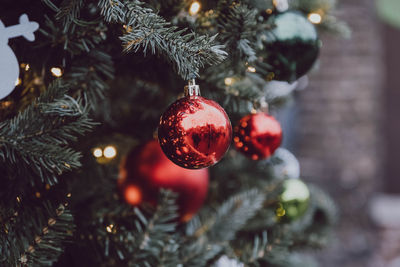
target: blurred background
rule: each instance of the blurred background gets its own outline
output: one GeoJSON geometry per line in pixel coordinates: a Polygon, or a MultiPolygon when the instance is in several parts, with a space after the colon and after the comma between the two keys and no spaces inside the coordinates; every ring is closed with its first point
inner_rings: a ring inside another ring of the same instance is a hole
{"type": "Polygon", "coordinates": [[[328,249],[315,253],[322,266],[378,267],[383,266],[400,267],[400,98],[400,0],[346,0],[340,2],[338,17],[348,22],[352,30],[352,38],[347,40],[326,35],[321,38],[324,44],[318,72],[310,75],[308,88],[297,93],[296,98],[279,116],[290,134],[285,146],[293,150],[299,159],[303,178],[307,181],[318,184],[333,196],[341,210],[340,221],[335,240],[328,249]]]}

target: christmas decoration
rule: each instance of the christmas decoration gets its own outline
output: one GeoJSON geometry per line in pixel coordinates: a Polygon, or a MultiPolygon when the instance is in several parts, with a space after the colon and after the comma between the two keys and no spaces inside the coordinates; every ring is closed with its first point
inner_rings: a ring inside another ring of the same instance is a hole
{"type": "Polygon", "coordinates": [[[271,160],[273,164],[273,168],[272,170],[274,177],[281,178],[298,179],[300,176],[300,166],[299,162],[295,156],[288,150],[283,148],[278,148],[275,152],[273,158],[272,156],[271,160]]]}
{"type": "Polygon", "coordinates": [[[290,83],[283,81],[277,81],[273,80],[265,84],[263,89],[265,93],[265,98],[270,101],[276,100],[276,99],[288,97],[298,86],[298,81],[292,82],[294,83],[290,83]]]}
{"type": "Polygon", "coordinates": [[[197,170],[190,170],[177,166],[164,155],[157,141],[153,140],[131,151],[121,163],[119,179],[119,183],[124,199],[129,203],[133,205],[137,205],[144,201],[155,203],[157,199],[158,192],[160,188],[167,188],[179,193],[178,203],[180,208],[181,221],[187,222],[197,211],[202,205],[207,194],[209,175],[207,169],[197,170]]]}
{"type": "MultiPolygon", "coordinates": [[[[0,19],[6,26],[18,24],[13,31],[21,28],[17,20],[24,12],[42,27],[35,34],[35,42],[29,43],[21,38],[8,39],[7,54],[12,48],[19,63],[11,64],[0,56],[0,64],[19,67],[19,77],[3,76],[17,85],[10,95],[0,101],[0,267],[31,266],[168,266],[310,266],[299,260],[291,260],[297,251],[326,242],[329,229],[337,215],[334,204],[317,187],[309,186],[312,197],[310,206],[298,223],[284,225],[277,218],[276,212],[286,176],[292,177],[285,163],[275,165],[279,175],[272,175],[273,159],[258,161],[247,159],[236,150],[211,169],[189,170],[213,164],[220,159],[232,140],[232,127],[224,111],[216,103],[198,96],[198,88],[192,80],[186,94],[163,119],[159,140],[147,142],[160,122],[160,116],[171,103],[182,81],[201,76],[211,98],[236,116],[253,108],[264,113],[265,102],[283,118],[280,122],[290,124],[294,118],[279,109],[295,100],[289,96],[297,83],[274,83],[273,66],[266,61],[267,51],[262,45],[275,27],[275,17],[286,9],[300,11],[314,21],[321,14],[322,24],[318,29],[336,31],[343,23],[319,7],[310,9],[308,3],[334,0],[295,0],[207,1],[193,0],[153,1],[82,1],[1,1],[0,19]],[[182,168],[165,156],[166,152],[188,168],[182,168]],[[213,177],[209,182],[208,170],[213,177]]],[[[2,26],[0,30],[0,45],[10,31],[2,26]]],[[[276,159],[282,156],[275,151],[276,159]]]]}
{"type": "Polygon", "coordinates": [[[241,262],[236,259],[232,259],[227,256],[228,255],[223,255],[211,266],[214,267],[244,267],[245,265],[241,262]]]}
{"type": "Polygon", "coordinates": [[[289,6],[288,0],[273,0],[273,3],[275,7],[278,12],[283,12],[287,10],[288,10],[289,6]]]}
{"type": "Polygon", "coordinates": [[[115,146],[111,145],[107,145],[103,150],[101,147],[97,147],[92,150],[93,155],[96,159],[98,163],[102,164],[106,164],[111,162],[112,160],[116,158],[117,154],[117,150],[115,146]]]}
{"type": "Polygon", "coordinates": [[[306,19],[302,14],[293,11],[289,11],[277,15],[275,18],[275,27],[270,32],[266,33],[266,37],[264,43],[264,49],[266,57],[266,62],[272,66],[275,81],[276,80],[292,82],[304,75],[310,70],[318,57],[320,44],[317,32],[313,24],[306,19]]]}
{"type": "Polygon", "coordinates": [[[282,140],[282,130],[280,124],[275,118],[264,113],[257,113],[248,115],[242,118],[234,129],[234,144],[237,150],[254,160],[258,160],[270,157],[279,146],[282,140]]]}
{"type": "Polygon", "coordinates": [[[22,14],[18,22],[21,24],[8,27],[5,27],[3,23],[0,20],[0,56],[1,60],[0,69],[0,99],[4,98],[10,94],[18,82],[19,74],[19,66],[18,61],[13,51],[8,45],[8,39],[14,38],[19,36],[23,36],[29,41],[34,41],[35,39],[34,33],[39,27],[38,23],[34,22],[30,22],[26,14],[22,14]]]}
{"type": "Polygon", "coordinates": [[[276,210],[276,214],[278,218],[278,220],[282,221],[291,222],[296,220],[300,218],[304,215],[308,208],[310,200],[310,194],[309,190],[307,186],[304,182],[299,179],[289,179],[284,181],[283,186],[283,191],[280,196],[280,201],[276,210]]]}
{"type": "Polygon", "coordinates": [[[218,162],[224,156],[230,145],[232,134],[232,129],[230,121],[224,109],[214,101],[201,97],[199,87],[193,80],[185,89],[185,96],[170,105],[161,118],[158,130],[158,136],[161,147],[168,158],[181,167],[192,169],[197,169],[211,166],[218,162]]]}

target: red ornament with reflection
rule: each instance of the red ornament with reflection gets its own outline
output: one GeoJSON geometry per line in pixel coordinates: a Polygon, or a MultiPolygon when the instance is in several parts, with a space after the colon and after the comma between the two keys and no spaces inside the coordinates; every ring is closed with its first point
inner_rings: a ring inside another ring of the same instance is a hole
{"type": "Polygon", "coordinates": [[[217,163],[224,155],[230,146],[232,135],[232,127],[229,119],[223,108],[214,101],[198,96],[187,96],[178,100],[171,105],[161,117],[158,132],[159,141],[162,149],[167,157],[176,164],[182,167],[192,169],[196,169],[208,167],[217,163]]]}
{"type": "Polygon", "coordinates": [[[207,195],[209,180],[209,174],[207,169],[197,170],[190,170],[177,166],[166,157],[160,147],[159,143],[155,139],[132,150],[126,157],[121,164],[119,178],[118,182],[124,198],[126,202],[132,205],[138,205],[144,201],[155,204],[157,201],[158,193],[161,188],[167,188],[179,193],[178,203],[180,210],[180,220],[184,222],[190,220],[195,213],[200,209],[207,195]]]}
{"type": "Polygon", "coordinates": [[[282,130],[280,124],[275,118],[264,113],[257,113],[255,114],[251,114],[244,117],[240,120],[238,125],[234,129],[234,144],[237,150],[254,160],[269,158],[280,145],[282,140],[282,130]]]}

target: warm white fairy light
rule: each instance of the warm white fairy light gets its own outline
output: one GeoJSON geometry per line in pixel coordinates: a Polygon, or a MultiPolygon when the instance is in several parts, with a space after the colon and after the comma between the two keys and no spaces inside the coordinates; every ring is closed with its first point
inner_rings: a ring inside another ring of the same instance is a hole
{"type": "Polygon", "coordinates": [[[56,77],[61,77],[63,73],[61,68],[57,67],[52,67],[51,70],[52,75],[56,77]]]}
{"type": "Polygon", "coordinates": [[[114,158],[117,154],[117,151],[115,147],[113,146],[108,146],[104,149],[103,153],[104,157],[110,159],[114,158]]]}
{"type": "Polygon", "coordinates": [[[25,67],[25,71],[28,71],[30,69],[30,65],[28,64],[26,64],[25,67]]]}
{"type": "Polygon", "coordinates": [[[256,71],[256,69],[254,67],[250,66],[247,68],[248,73],[249,72],[255,73],[256,71]]]}
{"type": "Polygon", "coordinates": [[[322,19],[321,15],[317,13],[311,13],[308,15],[308,19],[311,23],[316,24],[320,24],[322,20],[322,19]]]}
{"type": "Polygon", "coordinates": [[[233,79],[229,77],[225,78],[224,81],[225,85],[229,86],[233,84],[233,79]]]}
{"type": "Polygon", "coordinates": [[[22,82],[22,81],[19,77],[15,82],[15,86],[17,86],[21,84],[22,82]]]}
{"type": "Polygon", "coordinates": [[[192,3],[189,9],[190,16],[191,14],[192,16],[197,14],[200,10],[201,6],[199,2],[197,1],[196,1],[192,3]]]}
{"type": "Polygon", "coordinates": [[[93,151],[93,153],[94,157],[98,158],[103,156],[103,152],[101,148],[95,148],[93,151]]]}
{"type": "Polygon", "coordinates": [[[112,233],[112,231],[114,226],[115,225],[111,224],[107,226],[106,229],[107,232],[112,233]]]}

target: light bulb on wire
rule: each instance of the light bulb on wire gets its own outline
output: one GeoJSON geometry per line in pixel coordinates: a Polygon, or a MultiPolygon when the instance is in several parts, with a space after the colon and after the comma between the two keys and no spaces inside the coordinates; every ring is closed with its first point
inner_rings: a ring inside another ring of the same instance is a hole
{"type": "Polygon", "coordinates": [[[322,19],[321,15],[317,13],[311,13],[308,15],[308,19],[311,23],[316,24],[320,24],[322,20],[322,19]]]}
{"type": "Polygon", "coordinates": [[[229,77],[225,78],[224,81],[225,85],[229,86],[233,84],[233,79],[229,77]]]}
{"type": "Polygon", "coordinates": [[[101,148],[98,148],[94,149],[93,153],[94,157],[99,158],[103,156],[103,152],[101,148]]]}
{"type": "Polygon", "coordinates": [[[63,73],[61,68],[57,67],[52,67],[50,71],[51,71],[52,75],[56,77],[61,77],[63,73]]]}
{"type": "Polygon", "coordinates": [[[117,154],[116,148],[113,146],[108,146],[103,150],[103,154],[105,158],[110,159],[114,158],[117,154]]]}
{"type": "Polygon", "coordinates": [[[201,6],[199,2],[198,1],[194,1],[191,5],[189,9],[190,16],[191,14],[192,16],[197,14],[200,10],[201,6]]]}
{"type": "Polygon", "coordinates": [[[15,86],[19,86],[22,82],[21,78],[18,78],[15,83],[15,86]]]}
{"type": "Polygon", "coordinates": [[[257,70],[253,67],[251,66],[250,65],[247,69],[248,72],[255,73],[256,71],[257,70]]]}

